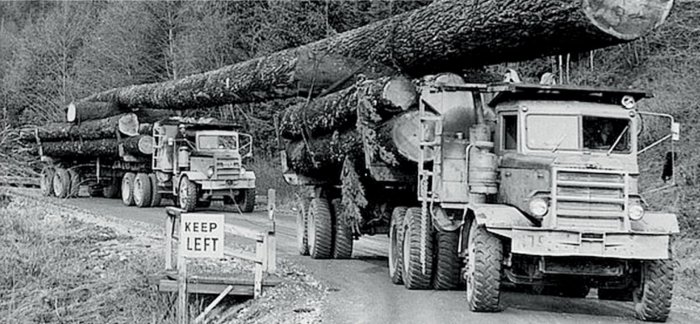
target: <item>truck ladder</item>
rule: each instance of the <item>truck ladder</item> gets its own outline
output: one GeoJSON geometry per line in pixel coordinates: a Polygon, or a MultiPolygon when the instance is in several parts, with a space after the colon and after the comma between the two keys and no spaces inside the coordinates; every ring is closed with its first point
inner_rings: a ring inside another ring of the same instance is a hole
{"type": "Polygon", "coordinates": [[[422,273],[426,274],[426,250],[425,246],[427,240],[428,222],[430,215],[429,209],[439,198],[437,193],[441,179],[441,151],[443,118],[439,115],[435,116],[426,114],[426,107],[427,103],[421,100],[419,106],[419,145],[420,151],[418,165],[418,199],[421,203],[421,238],[420,253],[422,273]],[[426,160],[426,155],[431,149],[433,153],[432,163],[426,160]]]}

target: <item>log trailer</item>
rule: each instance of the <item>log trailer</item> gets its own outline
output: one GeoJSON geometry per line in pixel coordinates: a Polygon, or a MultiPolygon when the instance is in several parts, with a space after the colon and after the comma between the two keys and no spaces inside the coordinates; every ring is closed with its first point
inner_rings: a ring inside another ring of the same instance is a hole
{"type": "Polygon", "coordinates": [[[223,199],[225,204],[237,204],[243,213],[253,211],[255,204],[255,173],[243,168],[243,159],[252,157],[252,136],[238,132],[237,125],[193,122],[179,118],[170,118],[154,123],[151,137],[140,143],[142,152],[153,152],[149,154],[131,154],[124,147],[125,142],[118,138],[119,151],[118,158],[81,156],[54,158],[43,155],[44,149],[39,142],[41,159],[46,163],[41,175],[41,188],[44,195],[64,198],[79,196],[80,185],[86,185],[91,196],[101,195],[108,198],[121,198],[126,206],[151,207],[160,206],[162,199],[171,199],[179,207],[188,211],[194,211],[196,207],[208,207],[213,199],[223,199]]]}
{"type": "MultiPolygon", "coordinates": [[[[419,111],[422,115],[418,134],[421,152],[416,171],[405,172],[365,158],[363,167],[365,198],[382,212],[361,218],[367,221],[356,224],[345,216],[344,190],[352,189],[342,180],[348,170],[344,167],[338,179],[316,179],[285,170],[287,183],[314,188],[299,209],[297,232],[299,252],[315,258],[351,257],[353,239],[365,234],[388,234],[390,239],[388,250],[389,274],[392,281],[409,289],[452,289],[465,285],[468,308],[476,312],[500,312],[501,286],[518,286],[569,297],[586,297],[591,288],[598,288],[598,299],[634,301],[638,318],[650,321],[665,321],[670,311],[673,274],[669,238],[679,231],[676,215],[648,210],[639,190],[638,154],[669,139],[671,150],[680,128],[672,116],[639,111],[635,103],[651,94],[638,91],[508,83],[494,84],[436,84],[420,87],[419,111]],[[670,134],[643,149],[638,149],[644,118],[661,118],[670,122],[670,134]]],[[[673,159],[668,160],[666,168],[673,169],[673,159]]]]}

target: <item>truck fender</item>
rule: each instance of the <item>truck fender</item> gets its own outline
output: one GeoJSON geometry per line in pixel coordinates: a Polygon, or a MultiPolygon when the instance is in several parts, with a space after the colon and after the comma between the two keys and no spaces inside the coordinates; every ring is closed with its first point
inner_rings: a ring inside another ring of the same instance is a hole
{"type": "Polygon", "coordinates": [[[676,214],[656,212],[646,212],[640,220],[630,222],[631,230],[634,232],[639,232],[653,234],[674,234],[679,233],[679,226],[676,214]]]}
{"type": "Polygon", "coordinates": [[[182,177],[187,176],[187,178],[194,181],[207,180],[208,180],[208,177],[204,174],[200,172],[187,171],[183,171],[180,175],[178,179],[178,187],[182,177]]]}
{"type": "Polygon", "coordinates": [[[485,226],[489,229],[509,229],[515,227],[534,227],[535,225],[524,215],[516,208],[511,206],[498,204],[473,204],[468,207],[470,212],[474,216],[479,226],[485,226]]]}

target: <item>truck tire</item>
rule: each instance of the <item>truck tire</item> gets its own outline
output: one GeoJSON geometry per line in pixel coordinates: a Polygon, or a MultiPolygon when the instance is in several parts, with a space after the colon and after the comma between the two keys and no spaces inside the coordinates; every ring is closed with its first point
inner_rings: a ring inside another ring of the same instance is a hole
{"type": "Polygon", "coordinates": [[[150,207],[156,207],[160,206],[162,198],[162,196],[159,190],[158,183],[156,176],[154,173],[149,173],[148,176],[150,181],[152,192],[150,207]]]}
{"type": "Polygon", "coordinates": [[[326,259],[332,256],[333,249],[332,245],[333,241],[333,226],[331,217],[332,217],[327,199],[323,198],[314,198],[309,205],[308,222],[308,234],[309,250],[310,256],[314,259],[326,259]]]}
{"type": "Polygon", "coordinates": [[[61,198],[66,198],[70,191],[70,176],[67,170],[63,168],[56,168],[53,180],[53,190],[56,197],[61,198]]]}
{"type": "Polygon", "coordinates": [[[332,200],[334,227],[333,259],[350,259],[352,255],[353,245],[353,232],[351,227],[348,222],[341,216],[342,210],[341,199],[336,198],[332,200]]]}
{"type": "Polygon", "coordinates": [[[118,198],[120,195],[120,188],[114,180],[111,180],[108,185],[103,186],[103,196],[106,198],[118,198]]]}
{"type": "Polygon", "coordinates": [[[403,284],[402,274],[403,264],[403,256],[402,252],[404,219],[407,209],[407,207],[400,206],[393,209],[389,233],[389,237],[390,241],[388,254],[389,272],[389,276],[393,284],[403,284]]]}
{"type": "Polygon", "coordinates": [[[79,195],[80,184],[81,182],[80,175],[78,171],[71,169],[67,169],[70,179],[70,187],[68,195],[69,198],[77,198],[79,195]]]}
{"type": "Polygon", "coordinates": [[[53,167],[47,166],[42,169],[40,181],[40,188],[43,196],[49,197],[54,195],[53,180],[54,180],[55,170],[53,167]]]}
{"type": "Polygon", "coordinates": [[[635,290],[634,299],[636,315],[640,320],[656,322],[663,322],[667,320],[670,311],[674,276],[674,268],[672,260],[658,260],[646,261],[642,262],[641,281],[639,287],[635,290]]]}
{"type": "Polygon", "coordinates": [[[138,173],[134,180],[134,187],[133,191],[134,201],[135,205],[140,208],[150,207],[152,194],[151,181],[149,177],[146,173],[138,173]]]}
{"type": "Polygon", "coordinates": [[[133,188],[134,190],[134,183],[136,175],[132,172],[128,172],[123,175],[121,185],[121,197],[124,205],[129,206],[133,206],[135,202],[134,201],[133,188]]]}
{"type": "Polygon", "coordinates": [[[461,261],[458,254],[459,236],[459,232],[436,232],[436,244],[437,250],[435,254],[435,263],[433,288],[439,290],[448,290],[455,289],[460,285],[461,261]]]}
{"type": "Polygon", "coordinates": [[[296,232],[297,248],[300,255],[309,255],[308,233],[307,228],[307,224],[309,205],[311,200],[308,198],[299,198],[297,202],[298,206],[298,211],[296,215],[296,232]]]}
{"type": "Polygon", "coordinates": [[[421,242],[421,232],[422,228],[421,219],[421,208],[409,208],[405,214],[406,222],[404,229],[403,256],[402,277],[404,285],[407,289],[427,289],[431,288],[431,283],[433,264],[433,243],[432,226],[430,223],[430,218],[428,218],[428,223],[425,229],[425,242],[421,242]],[[421,244],[425,245],[425,269],[423,269],[423,265],[421,261],[421,244]]]}
{"type": "Polygon", "coordinates": [[[249,189],[242,189],[238,203],[238,205],[242,212],[248,213],[253,212],[255,206],[256,200],[256,190],[253,188],[249,189]]]}
{"type": "Polygon", "coordinates": [[[198,189],[196,184],[188,179],[185,175],[181,180],[178,192],[178,203],[180,208],[188,212],[194,211],[196,207],[198,199],[198,189]]]}
{"type": "Polygon", "coordinates": [[[466,275],[467,280],[466,287],[468,305],[471,311],[478,312],[494,312],[499,311],[501,266],[503,255],[503,248],[502,243],[499,238],[488,232],[485,227],[478,225],[475,218],[471,224],[468,240],[468,251],[466,275]]]}

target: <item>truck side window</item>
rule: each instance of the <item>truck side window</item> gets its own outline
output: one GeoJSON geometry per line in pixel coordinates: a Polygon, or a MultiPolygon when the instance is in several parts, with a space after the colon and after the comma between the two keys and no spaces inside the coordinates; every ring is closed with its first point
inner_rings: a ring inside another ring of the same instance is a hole
{"type": "Polygon", "coordinates": [[[513,150],[517,149],[518,128],[517,125],[517,115],[503,115],[503,122],[504,126],[503,127],[504,131],[503,142],[503,149],[508,150],[513,150]]]}

